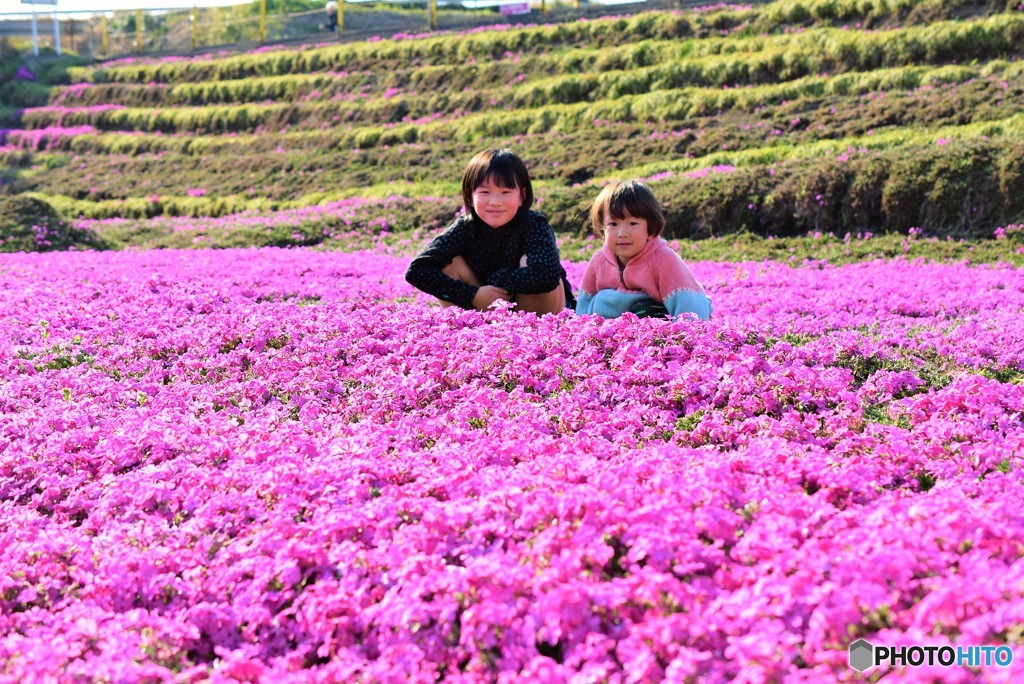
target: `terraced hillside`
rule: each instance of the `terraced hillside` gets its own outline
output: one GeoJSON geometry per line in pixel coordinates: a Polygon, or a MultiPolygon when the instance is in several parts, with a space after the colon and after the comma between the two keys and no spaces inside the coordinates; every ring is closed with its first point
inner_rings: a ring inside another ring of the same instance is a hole
{"type": "Polygon", "coordinates": [[[1024,15],[1016,1],[784,0],[766,5],[712,7],[561,24],[486,30],[204,58],[128,60],[69,69],[67,85],[18,84],[3,90],[9,127],[2,148],[4,192],[31,195],[102,235],[110,245],[289,244],[379,241],[381,234],[419,236],[447,220],[458,207],[457,180],[465,161],[482,146],[511,146],[526,159],[538,184],[541,207],[565,236],[585,231],[582,213],[602,182],[613,177],[646,177],[668,206],[671,237],[698,238],[740,231],[776,236],[823,232],[915,232],[954,237],[987,237],[1024,216],[1024,68],[1017,55],[1024,36],[1024,15]]]}

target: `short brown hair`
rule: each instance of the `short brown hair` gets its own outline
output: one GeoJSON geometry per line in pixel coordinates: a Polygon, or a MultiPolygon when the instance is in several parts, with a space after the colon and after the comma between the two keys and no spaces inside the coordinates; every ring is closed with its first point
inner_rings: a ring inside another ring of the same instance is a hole
{"type": "Polygon", "coordinates": [[[465,169],[462,180],[462,195],[465,209],[474,219],[478,218],[473,208],[472,194],[478,187],[490,178],[501,187],[514,188],[518,187],[522,193],[522,205],[519,211],[525,211],[532,206],[534,199],[531,180],[526,165],[517,155],[507,148],[501,149],[487,149],[475,155],[465,169]]]}
{"type": "Polygon", "coordinates": [[[592,205],[590,211],[591,223],[598,234],[603,235],[604,218],[606,214],[610,217],[619,220],[629,216],[646,219],[648,228],[648,234],[653,237],[659,236],[665,228],[665,218],[660,205],[649,188],[643,183],[637,180],[613,182],[602,189],[592,205]]]}

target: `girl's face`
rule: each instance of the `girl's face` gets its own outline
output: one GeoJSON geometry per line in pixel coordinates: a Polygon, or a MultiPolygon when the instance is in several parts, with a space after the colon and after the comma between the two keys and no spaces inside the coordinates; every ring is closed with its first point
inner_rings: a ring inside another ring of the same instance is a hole
{"type": "Polygon", "coordinates": [[[499,228],[509,223],[515,217],[523,202],[522,191],[517,187],[510,188],[501,186],[495,183],[493,177],[487,177],[472,193],[473,209],[477,216],[486,224],[494,228],[499,228]]]}
{"type": "Polygon", "coordinates": [[[614,218],[605,211],[603,225],[605,239],[604,243],[617,258],[620,266],[624,267],[626,263],[640,252],[651,238],[648,234],[648,221],[643,218],[634,217],[627,215],[621,218],[614,218]]]}

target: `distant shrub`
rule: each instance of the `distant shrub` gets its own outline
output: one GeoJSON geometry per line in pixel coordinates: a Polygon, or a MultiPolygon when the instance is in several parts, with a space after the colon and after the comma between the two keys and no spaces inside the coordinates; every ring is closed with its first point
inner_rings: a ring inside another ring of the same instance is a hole
{"type": "Polygon", "coordinates": [[[68,225],[48,203],[38,199],[21,195],[0,198],[0,252],[31,252],[65,250],[75,248],[96,248],[101,246],[90,234],[68,225]]]}
{"type": "Polygon", "coordinates": [[[12,107],[35,107],[45,105],[48,101],[50,90],[49,86],[34,81],[24,80],[10,80],[0,85],[0,104],[12,107]]]}

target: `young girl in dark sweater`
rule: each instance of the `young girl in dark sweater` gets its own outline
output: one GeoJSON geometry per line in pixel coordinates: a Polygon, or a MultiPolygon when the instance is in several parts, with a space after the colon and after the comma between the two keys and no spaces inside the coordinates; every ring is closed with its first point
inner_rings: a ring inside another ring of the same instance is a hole
{"type": "Polygon", "coordinates": [[[558,251],[553,231],[545,215],[532,210],[533,192],[529,173],[523,161],[508,149],[489,149],[477,154],[469,163],[462,177],[462,196],[465,210],[412,261],[406,273],[406,281],[445,304],[484,310],[499,299],[515,303],[517,309],[541,314],[556,312],[575,304],[558,251]]]}

